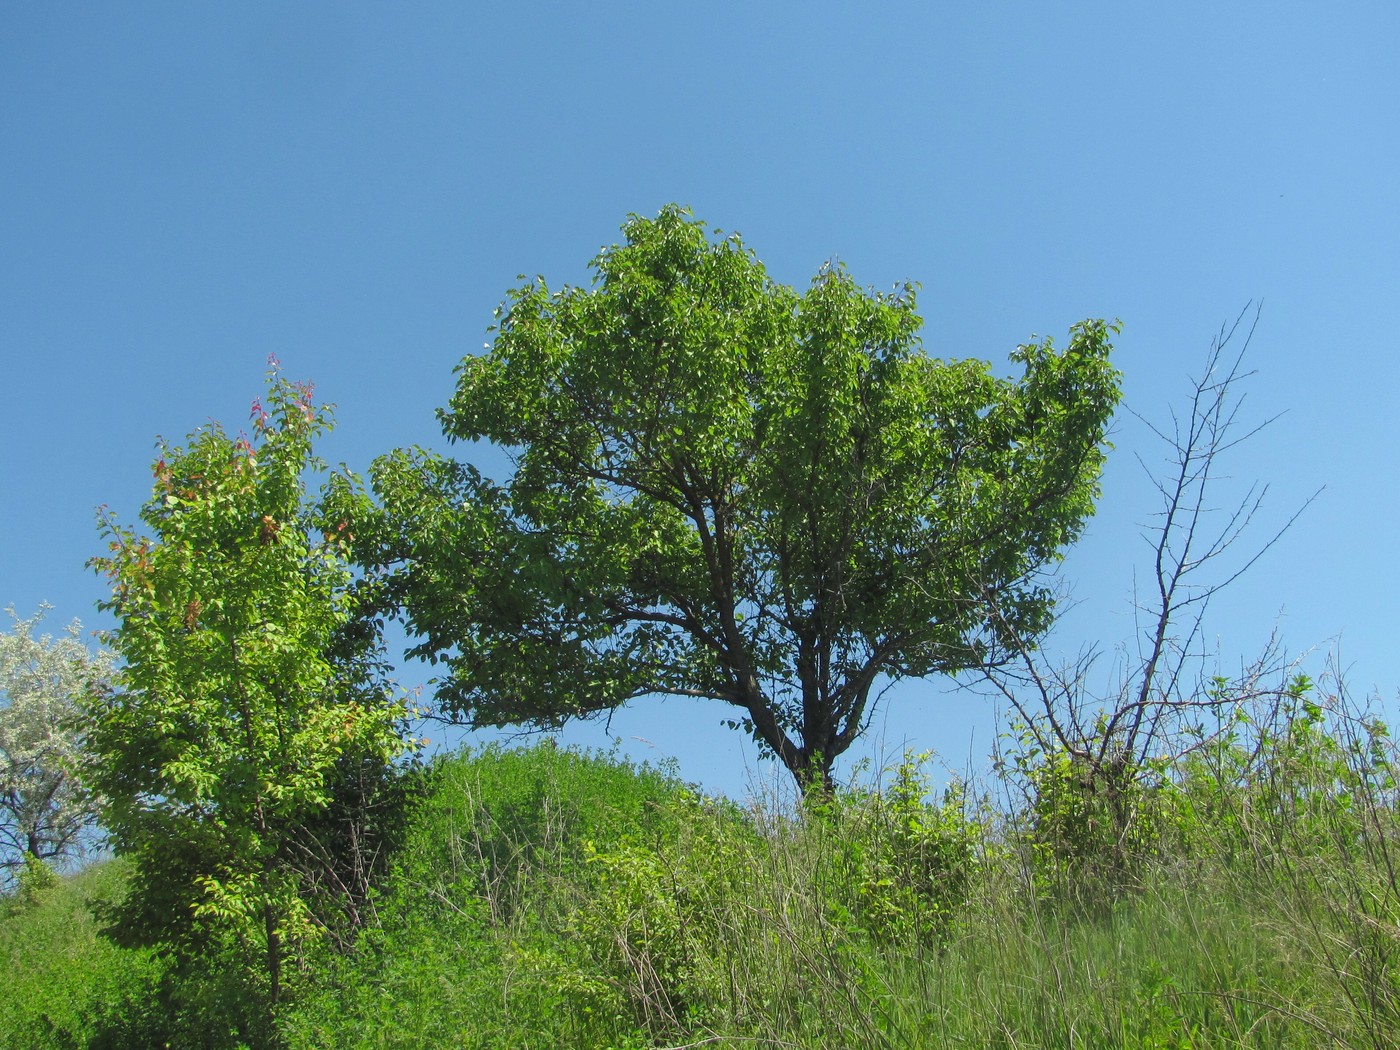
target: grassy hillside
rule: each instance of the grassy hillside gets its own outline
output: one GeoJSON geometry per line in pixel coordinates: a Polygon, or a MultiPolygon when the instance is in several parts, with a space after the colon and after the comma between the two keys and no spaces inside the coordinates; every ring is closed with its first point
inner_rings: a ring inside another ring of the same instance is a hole
{"type": "MultiPolygon", "coordinates": [[[[1342,723],[1309,704],[1272,730],[1198,751],[1125,800],[1083,781],[1072,763],[1044,759],[1024,768],[1016,805],[957,788],[931,799],[920,763],[908,758],[869,787],[820,802],[757,799],[744,806],[704,797],[667,773],[550,746],[461,754],[431,766],[405,842],[353,952],[323,951],[303,960],[296,1001],[280,1016],[280,1040],[291,1048],[350,1047],[1384,1047],[1400,1045],[1400,899],[1392,853],[1398,829],[1391,744],[1374,723],[1342,723]]],[[[154,958],[113,948],[97,937],[89,905],[120,890],[121,868],[107,864],[5,907],[0,940],[12,978],[0,992],[0,1046],[233,1045],[211,976],[169,975],[154,958]]]]}
{"type": "Polygon", "coordinates": [[[608,760],[542,748],[445,763],[382,909],[381,924],[355,956],[339,960],[286,1024],[291,1046],[521,1046],[1101,1047],[1388,1046],[1400,1035],[1394,983],[1395,927],[1373,916],[1389,877],[1360,849],[1344,854],[1343,824],[1315,824],[1273,807],[1273,826],[1252,825],[1266,810],[1192,830],[1188,808],[1128,871],[1067,865],[1067,852],[1016,845],[1011,823],[956,792],[930,805],[916,764],[893,770],[882,790],[850,794],[804,817],[778,804],[743,809],[699,797],[676,781],[608,760]]]}
{"type": "Polygon", "coordinates": [[[16,895],[0,903],[0,970],[6,977],[0,988],[0,1047],[16,1050],[41,1047],[134,1047],[163,1045],[167,1033],[156,991],[164,970],[149,954],[122,950],[101,939],[92,909],[124,891],[125,872],[121,864],[104,861],[70,878],[42,878],[25,885],[16,895]]]}

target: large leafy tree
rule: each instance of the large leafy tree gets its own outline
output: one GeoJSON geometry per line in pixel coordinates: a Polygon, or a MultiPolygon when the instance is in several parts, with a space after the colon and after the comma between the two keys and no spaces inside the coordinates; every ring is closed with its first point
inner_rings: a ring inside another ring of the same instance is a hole
{"type": "Polygon", "coordinates": [[[310,904],[328,867],[308,864],[310,827],[323,823],[346,769],[387,762],[403,748],[396,729],[404,711],[375,676],[374,648],[351,632],[344,527],[318,520],[306,498],[304,474],[317,465],[311,441],[330,424],[325,410],[312,402],[309,387],[289,383],[272,373],[266,398],[254,406],[252,438],[230,436],[215,424],[193,433],[184,446],[165,446],[155,466],[154,492],[140,513],[145,535],[105,519],[110,554],[94,562],[113,584],[109,607],[119,620],[109,639],[123,661],[115,689],[90,703],[87,728],[88,776],[103,798],[102,820],[117,852],[133,858],[132,890],[117,927],[127,941],[163,944],[188,961],[216,955],[244,973],[260,999],[274,1006],[283,995],[285,960],[322,922],[310,904]]]}
{"type": "Polygon", "coordinates": [[[60,637],[36,634],[43,612],[23,621],[7,610],[14,619],[12,630],[0,634],[0,871],[10,875],[24,866],[27,858],[60,863],[80,855],[93,822],[95,802],[78,781],[79,734],[74,720],[84,698],[107,681],[112,669],[111,653],[91,650],[81,641],[76,621],[60,637]]]}
{"type": "Polygon", "coordinates": [[[1063,351],[1046,341],[1016,348],[1020,380],[1002,379],[980,360],[940,361],[922,353],[913,287],[881,295],[862,290],[840,266],[825,266],[804,294],[775,282],[736,236],[715,240],[680,208],[668,207],[655,219],[632,218],[624,243],[597,256],[593,286],[550,290],[541,278],[514,290],[499,312],[494,345],[460,363],[456,393],[440,419],[452,441],[493,443],[512,454],[514,473],[498,483],[463,463],[422,452],[394,452],[373,467],[377,507],[344,485],[342,497],[361,500],[358,556],[376,573],[384,606],[403,608],[422,655],[447,664],[438,695],[445,708],[477,724],[553,723],[655,693],[714,698],[804,785],[828,784],[833,764],[867,726],[881,685],[903,677],[956,672],[998,659],[1004,640],[1034,637],[1047,626],[1053,605],[1040,574],[1076,536],[1092,508],[1119,377],[1108,361],[1113,324],[1090,320],[1075,326],[1063,351]]]}

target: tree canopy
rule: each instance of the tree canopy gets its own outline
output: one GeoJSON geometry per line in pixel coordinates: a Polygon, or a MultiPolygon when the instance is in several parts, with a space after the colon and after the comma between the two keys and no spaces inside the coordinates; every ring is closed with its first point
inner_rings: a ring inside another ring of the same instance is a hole
{"type": "Polygon", "coordinates": [[[907,676],[954,673],[999,659],[1002,641],[1037,636],[1049,623],[1053,601],[1042,577],[1092,512],[1119,377],[1108,361],[1114,324],[1090,319],[1075,326],[1063,351],[1047,340],[1015,348],[1020,380],[1001,379],[983,360],[936,360],[922,351],[913,285],[878,294],[861,288],[842,266],[825,265],[803,293],[774,281],[737,236],[717,237],[673,205],[653,219],[632,217],[623,243],[596,256],[592,286],[552,289],[539,277],[509,293],[487,353],[463,359],[442,425],[452,442],[493,442],[512,456],[512,475],[493,480],[469,464],[419,450],[393,452],[371,469],[375,503],[343,479],[337,499],[356,522],[356,556],[369,569],[383,609],[402,609],[421,655],[445,665],[437,696],[446,710],[478,725],[524,723],[547,726],[653,694],[713,698],[804,785],[828,782],[833,764],[867,726],[882,685],[907,676]]]}

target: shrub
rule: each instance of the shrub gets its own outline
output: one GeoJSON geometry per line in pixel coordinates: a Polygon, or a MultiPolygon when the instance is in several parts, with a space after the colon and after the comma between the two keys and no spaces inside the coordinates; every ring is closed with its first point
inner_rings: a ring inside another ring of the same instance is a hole
{"type": "Polygon", "coordinates": [[[850,866],[849,881],[855,890],[854,910],[860,924],[882,943],[915,942],[941,945],[949,940],[990,847],[988,815],[976,811],[963,783],[951,783],[937,803],[930,802],[931,782],[926,767],[931,754],[906,752],[887,787],[849,792],[840,801],[843,828],[839,833],[850,866]]]}

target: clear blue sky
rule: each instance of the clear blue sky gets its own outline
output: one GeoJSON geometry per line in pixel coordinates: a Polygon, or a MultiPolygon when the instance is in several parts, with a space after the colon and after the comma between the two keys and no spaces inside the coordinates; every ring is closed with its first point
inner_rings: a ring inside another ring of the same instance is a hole
{"type": "MultiPolygon", "coordinates": [[[[146,4],[9,4],[0,20],[0,401],[0,604],[100,626],[101,582],[83,567],[98,545],[93,508],[106,503],[130,523],[148,492],[155,435],[178,438],[211,417],[242,427],[271,352],[338,406],[339,427],[322,452],[359,470],[393,446],[441,443],[432,412],[449,398],[455,362],[482,346],[493,309],[521,272],[576,282],[629,212],[652,214],[672,200],[745,239],[778,279],[801,286],[834,254],[866,285],[920,281],[929,352],[1001,360],[1016,344],[1090,316],[1119,317],[1127,405],[1156,420],[1180,402],[1216,331],[1250,300],[1264,300],[1246,414],[1287,414],[1232,462],[1236,483],[1271,482],[1261,538],[1321,485],[1325,493],[1275,549],[1217,603],[1208,629],[1228,662],[1255,651],[1276,622],[1294,651],[1340,639],[1356,690],[1397,691],[1397,354],[1391,341],[1400,292],[1400,7],[1390,3],[966,4],[146,4]]],[[[1137,528],[1155,508],[1132,454],[1156,454],[1140,424],[1124,413],[1099,515],[1065,568],[1082,603],[1059,632],[1064,648],[1130,641],[1132,569],[1146,553],[1137,528]]],[[[678,757],[685,776],[741,791],[747,758],[714,707],[641,704],[611,726],[638,755],[678,757]]],[[[991,746],[991,704],[932,683],[898,689],[875,729],[887,746],[935,747],[955,766],[991,746]]],[[[604,743],[597,727],[568,738],[604,743]]]]}

